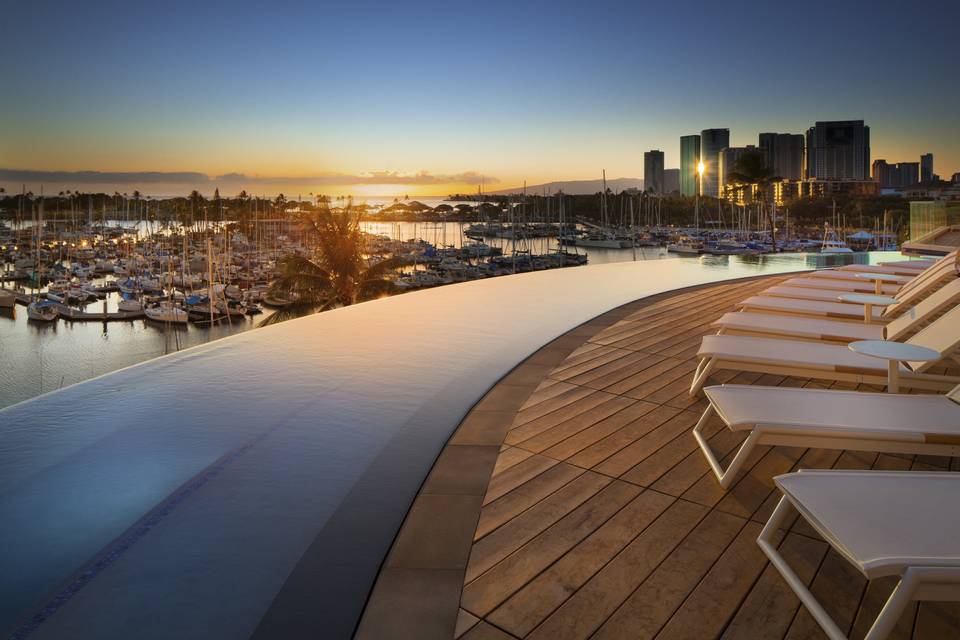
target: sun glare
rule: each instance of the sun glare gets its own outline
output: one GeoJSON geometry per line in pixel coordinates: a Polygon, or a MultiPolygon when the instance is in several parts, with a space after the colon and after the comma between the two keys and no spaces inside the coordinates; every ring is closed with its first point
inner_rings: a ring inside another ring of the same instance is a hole
{"type": "Polygon", "coordinates": [[[379,197],[401,195],[413,191],[411,185],[397,184],[368,184],[364,185],[358,185],[349,189],[357,195],[375,197],[379,197]]]}

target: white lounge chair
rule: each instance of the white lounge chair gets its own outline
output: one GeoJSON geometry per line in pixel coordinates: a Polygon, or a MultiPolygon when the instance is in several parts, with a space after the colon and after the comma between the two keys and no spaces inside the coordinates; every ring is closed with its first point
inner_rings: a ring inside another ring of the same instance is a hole
{"type": "Polygon", "coordinates": [[[937,259],[919,259],[917,260],[908,260],[890,261],[878,262],[879,266],[903,268],[912,269],[918,272],[936,264],[937,259]]]}
{"type": "Polygon", "coordinates": [[[957,260],[957,250],[937,260],[919,262],[915,261],[907,261],[884,263],[877,265],[862,265],[854,264],[841,266],[834,269],[828,269],[817,271],[810,275],[817,277],[857,278],[856,273],[873,273],[899,275],[910,277],[918,276],[935,267],[953,263],[957,260]]]}
{"type": "Polygon", "coordinates": [[[758,545],[831,640],[844,640],[847,636],[779,552],[775,543],[776,531],[785,526],[795,510],[817,531],[832,548],[849,562],[868,580],[889,576],[899,576],[899,581],[866,635],[864,640],[880,640],[887,637],[910,602],[917,600],[960,601],[960,536],[960,474],[948,472],[914,472],[817,470],[792,473],[773,478],[783,496],[758,538],[758,545]]]}
{"type": "Polygon", "coordinates": [[[717,327],[719,334],[775,336],[795,339],[834,342],[849,342],[857,340],[901,340],[944,311],[960,302],[960,278],[952,280],[911,308],[906,310],[887,324],[875,323],[867,324],[821,318],[787,315],[777,315],[772,313],[730,312],[725,314],[711,325],[717,327]]]}
{"type": "Polygon", "coordinates": [[[701,359],[694,373],[690,391],[693,396],[700,390],[710,374],[717,369],[726,369],[872,384],[889,384],[892,390],[901,380],[904,386],[945,391],[960,382],[960,377],[928,373],[930,369],[946,358],[952,357],[960,345],[960,306],[956,306],[903,343],[933,351],[940,358],[927,361],[910,361],[892,365],[880,358],[857,353],[843,345],[748,336],[728,335],[710,335],[703,338],[697,355],[701,359]]]}
{"type": "MultiPolygon", "coordinates": [[[[758,295],[750,297],[736,305],[739,309],[782,314],[827,317],[841,319],[863,319],[865,314],[864,305],[839,301],[843,292],[826,289],[822,291],[779,285],[770,288],[758,295]],[[826,300],[833,295],[833,302],[826,300]]],[[[871,322],[885,322],[897,316],[946,284],[958,278],[952,265],[941,274],[936,272],[919,282],[915,280],[901,288],[893,298],[895,302],[882,311],[874,307],[871,313],[871,322]]]]}
{"type": "MultiPolygon", "coordinates": [[[[837,301],[832,302],[782,297],[757,295],[749,297],[734,306],[744,311],[754,311],[795,316],[805,316],[831,318],[845,320],[854,320],[863,322],[864,316],[864,305],[844,303],[837,301]]],[[[884,323],[884,312],[875,307],[872,311],[872,321],[884,323]]]]}
{"type": "Polygon", "coordinates": [[[892,282],[875,282],[870,273],[833,270],[818,271],[784,281],[779,285],[764,290],[758,295],[820,300],[836,300],[837,292],[858,292],[894,295],[897,299],[906,298],[914,299],[937,287],[942,281],[954,278],[960,271],[960,263],[954,253],[912,277],[883,274],[887,280],[896,279],[892,282]]]}
{"type": "Polygon", "coordinates": [[[725,490],[734,483],[752,451],[759,445],[780,445],[807,448],[843,449],[951,456],[960,455],[960,385],[946,395],[924,394],[913,395],[745,385],[723,385],[704,388],[709,404],[692,432],[719,483],[725,490]],[[749,433],[725,470],[703,434],[704,428],[715,413],[731,431],[749,433]]]}
{"type": "MultiPolygon", "coordinates": [[[[761,291],[758,295],[763,296],[799,299],[804,300],[812,300],[828,302],[844,302],[838,299],[842,293],[859,293],[868,294],[874,292],[861,289],[857,290],[838,288],[813,288],[801,286],[793,286],[793,283],[788,281],[780,285],[776,285],[761,291]]],[[[887,291],[882,295],[887,295],[891,292],[887,291]]]]}
{"type": "MultiPolygon", "coordinates": [[[[842,292],[849,291],[869,293],[876,293],[875,283],[871,280],[864,279],[850,280],[844,280],[828,278],[816,278],[811,273],[809,277],[797,277],[784,281],[782,285],[794,288],[803,288],[817,290],[828,290],[842,292]]],[[[911,280],[907,279],[899,284],[886,284],[881,287],[881,295],[896,295],[902,286],[911,280]]]]}

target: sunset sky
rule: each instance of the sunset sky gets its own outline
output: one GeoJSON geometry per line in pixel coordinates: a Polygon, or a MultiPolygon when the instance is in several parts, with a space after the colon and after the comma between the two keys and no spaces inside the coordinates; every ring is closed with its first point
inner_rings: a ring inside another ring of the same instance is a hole
{"type": "Polygon", "coordinates": [[[872,158],[916,162],[922,152],[935,153],[935,171],[946,178],[960,169],[960,85],[955,80],[960,51],[955,29],[960,13],[956,1],[935,0],[915,7],[895,2],[683,2],[287,3],[281,2],[97,3],[37,1],[6,4],[0,62],[0,168],[38,171],[197,172],[213,177],[205,190],[304,191],[382,195],[397,193],[436,194],[476,190],[481,175],[490,190],[528,183],[607,177],[643,177],[643,151],[664,149],[668,168],[679,164],[679,136],[710,127],[730,127],[732,145],[756,144],[758,131],[802,132],[816,120],[863,118],[871,126],[872,158]]]}

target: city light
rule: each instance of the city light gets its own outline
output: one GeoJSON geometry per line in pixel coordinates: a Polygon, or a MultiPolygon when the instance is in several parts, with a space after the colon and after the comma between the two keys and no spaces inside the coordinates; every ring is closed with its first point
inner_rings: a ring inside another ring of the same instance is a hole
{"type": "Polygon", "coordinates": [[[697,173],[702,177],[705,171],[705,166],[703,162],[699,161],[697,165],[697,173]]]}

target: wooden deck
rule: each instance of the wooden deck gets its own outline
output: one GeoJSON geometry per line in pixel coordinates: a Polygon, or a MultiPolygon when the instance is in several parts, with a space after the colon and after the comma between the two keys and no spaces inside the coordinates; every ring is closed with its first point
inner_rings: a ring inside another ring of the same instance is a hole
{"type": "MultiPolygon", "coordinates": [[[[557,366],[543,368],[546,377],[511,417],[484,496],[465,570],[455,637],[467,640],[516,639],[713,638],[820,638],[822,632],[759,549],[755,540],[779,496],[770,478],[796,468],[960,469],[956,459],[775,447],[757,449],[738,483],[728,492],[721,490],[690,434],[706,404],[702,397],[690,398],[688,389],[701,336],[711,332],[708,325],[738,301],[782,279],[766,278],[653,297],[641,302],[592,335],[557,366]]],[[[804,523],[795,521],[788,532],[781,532],[781,550],[833,616],[854,637],[862,637],[894,585],[891,579],[868,583],[804,523]]],[[[923,602],[902,618],[893,638],[960,638],[960,605],[923,602]]],[[[818,387],[857,388],[853,385],[769,375],[718,371],[709,382],[818,387]]],[[[732,452],[744,436],[731,433],[717,420],[710,427],[710,443],[718,454],[732,452]]],[[[487,397],[498,398],[496,386],[487,397]]]]}

